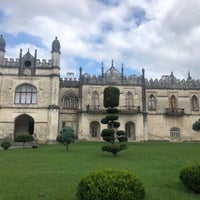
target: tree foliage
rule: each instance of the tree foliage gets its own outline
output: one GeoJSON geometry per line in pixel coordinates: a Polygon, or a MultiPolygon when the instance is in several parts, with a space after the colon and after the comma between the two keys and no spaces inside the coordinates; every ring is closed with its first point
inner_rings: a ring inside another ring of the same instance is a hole
{"type": "Polygon", "coordinates": [[[113,108],[118,106],[119,104],[119,100],[120,92],[118,88],[110,86],[110,87],[105,88],[104,91],[104,107],[107,108],[113,108]]]}
{"type": "Polygon", "coordinates": [[[200,119],[198,120],[192,125],[192,129],[195,131],[200,131],[200,119]]]}
{"type": "Polygon", "coordinates": [[[78,200],[123,200],[144,200],[145,198],[145,189],[143,184],[137,176],[137,175],[131,172],[126,171],[122,171],[107,169],[103,169],[105,170],[99,170],[92,172],[86,176],[82,178],[78,185],[77,190],[77,194],[78,200]]]}
{"type": "Polygon", "coordinates": [[[102,136],[104,141],[108,142],[112,145],[107,146],[103,146],[102,149],[103,151],[110,152],[114,155],[112,156],[116,156],[118,152],[126,149],[127,148],[125,144],[117,144],[116,141],[117,139],[119,143],[128,141],[125,133],[123,130],[119,131],[117,131],[117,128],[120,127],[120,123],[117,121],[119,117],[118,112],[119,114],[119,110],[116,108],[119,104],[119,100],[120,92],[118,88],[112,87],[108,87],[104,89],[104,107],[108,108],[106,117],[102,118],[101,121],[102,124],[107,124],[107,129],[103,129],[101,133],[101,137],[102,136]]]}
{"type": "Polygon", "coordinates": [[[6,150],[11,146],[11,142],[9,141],[4,141],[1,143],[1,147],[5,150],[6,150]]]}
{"type": "Polygon", "coordinates": [[[34,141],[34,137],[32,135],[28,134],[20,134],[22,135],[17,135],[15,138],[15,142],[22,142],[23,144],[23,149],[24,147],[26,142],[30,142],[34,141]]]}
{"type": "Polygon", "coordinates": [[[68,126],[66,126],[62,128],[59,133],[56,139],[56,141],[66,146],[68,152],[69,148],[69,144],[74,142],[76,138],[76,134],[74,130],[70,127],[68,126]]]}

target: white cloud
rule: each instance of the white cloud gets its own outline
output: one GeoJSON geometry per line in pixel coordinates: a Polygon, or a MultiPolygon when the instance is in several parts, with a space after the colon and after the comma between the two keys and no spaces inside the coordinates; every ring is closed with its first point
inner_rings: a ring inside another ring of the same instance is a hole
{"type": "MultiPolygon", "coordinates": [[[[50,57],[51,43],[56,35],[61,43],[61,52],[62,75],[68,71],[73,71],[77,74],[78,69],[80,66],[76,58],[79,57],[98,62],[104,61],[105,65],[109,67],[112,59],[116,60],[116,63],[124,63],[125,71],[127,66],[140,72],[143,66],[146,70],[147,77],[155,77],[159,78],[164,74],[169,74],[174,70],[174,74],[180,78],[186,78],[189,69],[192,77],[197,78],[200,71],[199,65],[200,61],[199,53],[200,51],[200,40],[199,36],[200,30],[200,2],[197,0],[185,1],[187,0],[170,0],[166,1],[160,0],[125,0],[121,1],[117,0],[105,1],[84,0],[78,1],[54,0],[37,0],[33,1],[27,0],[0,0],[1,7],[0,10],[4,13],[4,17],[0,21],[2,32],[9,33],[15,35],[22,32],[30,35],[39,37],[44,47],[36,47],[38,50],[38,56],[50,57]]],[[[11,47],[11,43],[7,49],[7,55],[18,56],[17,48],[32,46],[27,40],[27,43],[11,47]]],[[[94,62],[90,61],[87,66],[94,62]]],[[[85,72],[87,70],[82,66],[85,72]]],[[[95,69],[92,73],[96,73],[95,69]]]]}

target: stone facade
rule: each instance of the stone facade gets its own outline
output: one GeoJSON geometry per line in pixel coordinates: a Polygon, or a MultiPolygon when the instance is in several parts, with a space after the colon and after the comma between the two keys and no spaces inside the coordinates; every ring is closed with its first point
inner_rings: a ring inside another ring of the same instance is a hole
{"type": "Polygon", "coordinates": [[[143,68],[141,76],[133,75],[125,76],[123,65],[120,72],[116,69],[112,61],[110,68],[106,71],[101,66],[101,74],[97,76],[86,73],[80,68],[79,79],[74,79],[72,73],[68,73],[66,78],[60,78],[60,44],[57,38],[52,42],[51,60],[46,61],[37,59],[37,50],[33,54],[28,50],[24,55],[20,49],[19,59],[9,59],[5,58],[5,48],[6,44],[2,36],[0,38],[0,139],[13,139],[15,135],[25,133],[33,134],[40,142],[54,142],[58,132],[63,126],[70,126],[76,131],[78,139],[82,140],[97,141],[103,140],[100,136],[101,130],[107,127],[100,122],[106,113],[103,104],[103,92],[105,87],[110,86],[118,87],[120,91],[120,104],[118,108],[120,111],[119,120],[120,124],[120,129],[125,130],[130,141],[149,141],[153,140],[166,141],[200,141],[200,134],[192,130],[192,125],[199,117],[200,80],[193,80],[188,72],[187,80],[180,80],[175,77],[173,73],[161,77],[161,79],[145,79],[145,72],[143,68]]]}

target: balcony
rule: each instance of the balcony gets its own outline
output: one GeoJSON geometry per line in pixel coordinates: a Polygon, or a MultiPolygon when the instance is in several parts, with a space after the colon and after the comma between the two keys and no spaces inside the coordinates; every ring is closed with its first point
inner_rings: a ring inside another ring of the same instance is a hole
{"type": "Polygon", "coordinates": [[[102,106],[98,105],[92,106],[88,104],[86,107],[86,112],[88,113],[92,113],[90,114],[95,113],[100,113],[98,114],[102,113],[106,113],[106,109],[102,106]]]}
{"type": "Polygon", "coordinates": [[[140,106],[125,106],[127,105],[118,107],[119,111],[119,113],[124,114],[136,114],[141,112],[140,106]]]}
{"type": "MultiPolygon", "coordinates": [[[[136,114],[141,112],[140,106],[120,106],[116,108],[119,109],[119,113],[122,114],[136,114]]],[[[100,113],[98,114],[102,113],[105,114],[106,112],[106,108],[104,106],[96,105],[97,106],[92,106],[88,104],[86,107],[86,112],[89,113],[100,113]]]]}
{"type": "Polygon", "coordinates": [[[165,111],[166,115],[169,116],[182,116],[186,113],[184,113],[184,109],[182,108],[166,108],[165,111]]]}

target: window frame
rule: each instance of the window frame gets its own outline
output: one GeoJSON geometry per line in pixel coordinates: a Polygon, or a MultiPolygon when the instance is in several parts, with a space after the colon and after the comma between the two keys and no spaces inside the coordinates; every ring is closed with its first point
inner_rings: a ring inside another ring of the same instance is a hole
{"type": "Polygon", "coordinates": [[[63,109],[77,109],[78,107],[78,98],[74,95],[67,95],[63,97],[63,109]]]}
{"type": "Polygon", "coordinates": [[[157,105],[156,98],[155,96],[151,94],[149,97],[148,102],[148,109],[151,110],[156,110],[157,105]]]}
{"type": "Polygon", "coordinates": [[[131,111],[132,111],[134,107],[133,95],[130,91],[128,92],[127,93],[125,99],[125,104],[126,110],[131,111]]]}
{"type": "Polygon", "coordinates": [[[180,138],[180,128],[174,127],[170,129],[170,140],[180,140],[181,136],[180,138]]]}
{"type": "Polygon", "coordinates": [[[198,99],[196,95],[193,95],[191,98],[191,110],[194,111],[199,111],[199,103],[198,99]]]}
{"type": "Polygon", "coordinates": [[[37,104],[37,91],[36,87],[33,86],[29,84],[21,84],[23,85],[19,85],[15,90],[14,103],[17,104],[28,105],[33,104],[37,104]]]}

